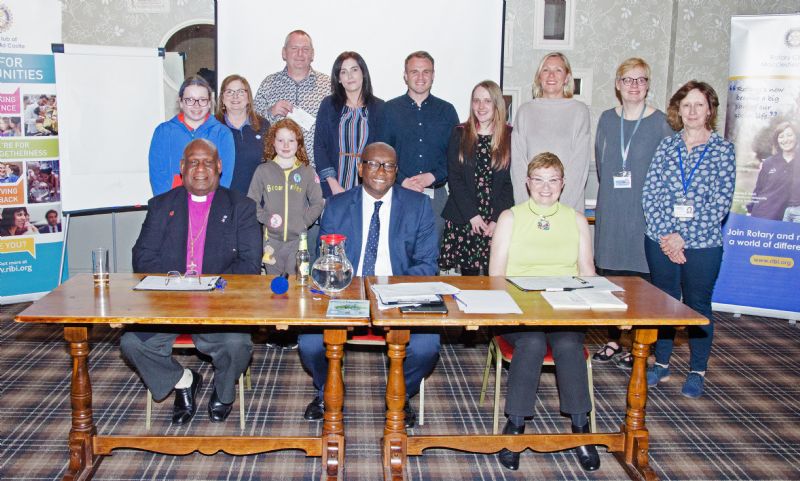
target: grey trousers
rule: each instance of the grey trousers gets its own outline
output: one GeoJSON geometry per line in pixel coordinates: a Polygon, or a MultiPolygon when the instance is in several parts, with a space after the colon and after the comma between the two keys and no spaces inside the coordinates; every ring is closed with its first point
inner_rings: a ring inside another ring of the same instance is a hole
{"type": "MultiPolygon", "coordinates": [[[[120,347],[123,355],[138,372],[142,380],[156,400],[164,399],[173,389],[182,376],[184,367],[172,357],[172,349],[177,333],[161,333],[128,331],[121,336],[120,347]]],[[[253,349],[250,333],[232,332],[214,333],[191,334],[197,350],[211,357],[214,370],[214,387],[220,401],[227,404],[232,403],[235,398],[235,382],[246,369],[250,361],[253,349]]]]}
{"type": "Polygon", "coordinates": [[[531,330],[503,333],[502,337],[515,347],[510,367],[508,381],[508,390],[505,410],[507,414],[528,417],[533,415],[543,360],[547,350],[547,344],[551,345],[556,372],[561,411],[568,414],[588,413],[591,409],[586,362],[583,351],[585,331],[581,329],[529,329],[531,330]]]}

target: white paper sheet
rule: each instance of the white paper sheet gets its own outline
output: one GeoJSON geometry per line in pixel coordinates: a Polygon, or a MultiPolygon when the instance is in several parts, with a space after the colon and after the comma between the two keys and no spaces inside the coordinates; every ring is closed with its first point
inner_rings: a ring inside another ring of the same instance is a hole
{"type": "Polygon", "coordinates": [[[504,314],[509,313],[518,314],[522,314],[522,311],[509,293],[503,290],[463,290],[454,297],[459,308],[463,312],[468,313],[491,314],[504,314]]]}
{"type": "Polygon", "coordinates": [[[316,117],[299,107],[295,105],[292,111],[288,113],[286,117],[293,120],[299,124],[304,130],[309,131],[314,125],[316,121],[316,117]]]}

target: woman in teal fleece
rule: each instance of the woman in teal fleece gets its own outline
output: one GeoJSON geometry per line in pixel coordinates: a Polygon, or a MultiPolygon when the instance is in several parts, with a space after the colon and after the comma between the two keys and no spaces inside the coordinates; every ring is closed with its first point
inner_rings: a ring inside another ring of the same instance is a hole
{"type": "Polygon", "coordinates": [[[224,187],[229,187],[232,179],[235,156],[234,141],[230,130],[211,115],[213,95],[212,90],[208,82],[200,77],[195,76],[185,79],[179,90],[180,106],[181,112],[170,120],[162,123],[155,129],[151,142],[149,154],[149,175],[151,187],[154,195],[162,194],[182,184],[179,165],[185,145],[197,138],[206,139],[214,143],[218,150],[222,165],[220,184],[224,187]]]}

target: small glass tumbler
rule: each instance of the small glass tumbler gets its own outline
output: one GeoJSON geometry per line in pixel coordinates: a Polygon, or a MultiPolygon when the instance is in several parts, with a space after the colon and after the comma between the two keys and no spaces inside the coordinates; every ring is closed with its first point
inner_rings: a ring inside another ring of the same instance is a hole
{"type": "Polygon", "coordinates": [[[92,268],[94,284],[97,287],[107,286],[109,282],[109,251],[105,248],[96,248],[92,250],[92,268]]]}

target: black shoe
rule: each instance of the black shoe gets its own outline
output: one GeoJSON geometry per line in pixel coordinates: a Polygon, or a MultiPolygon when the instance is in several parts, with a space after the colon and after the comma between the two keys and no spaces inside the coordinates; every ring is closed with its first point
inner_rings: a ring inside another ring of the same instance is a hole
{"type": "Polygon", "coordinates": [[[324,415],[324,401],[322,397],[316,396],[307,406],[303,415],[304,419],[311,421],[318,420],[322,419],[324,415]]]}
{"type": "Polygon", "coordinates": [[[225,404],[218,398],[215,388],[214,390],[208,404],[208,408],[209,420],[212,422],[224,422],[231,412],[233,403],[225,404]]]}
{"type": "MultiPolygon", "coordinates": [[[[579,463],[583,470],[588,471],[593,471],[599,469],[600,465],[600,458],[595,445],[576,446],[575,450],[579,463]]],[[[590,433],[589,425],[588,423],[580,428],[574,425],[571,426],[573,433],[590,433]]]]}
{"type": "Polygon", "coordinates": [[[193,370],[191,370],[192,376],[192,383],[189,388],[179,389],[175,389],[175,397],[173,411],[172,424],[181,425],[188,423],[193,417],[197,410],[196,397],[202,385],[203,379],[201,375],[193,370]]]}
{"type": "Polygon", "coordinates": [[[406,400],[404,408],[404,413],[405,415],[404,420],[406,429],[410,429],[415,427],[417,422],[417,415],[415,411],[411,405],[409,400],[406,400]]]}
{"type": "Polygon", "coordinates": [[[631,353],[623,351],[618,355],[614,358],[613,362],[619,367],[626,370],[631,370],[633,366],[633,358],[631,353]]]}
{"type": "MultiPolygon", "coordinates": [[[[519,465],[520,453],[511,451],[505,448],[503,448],[498,454],[498,460],[505,468],[515,471],[519,469],[519,465]]],[[[502,433],[505,434],[515,434],[513,435],[523,434],[525,430],[524,424],[518,427],[508,421],[504,427],[502,433]]]]}

